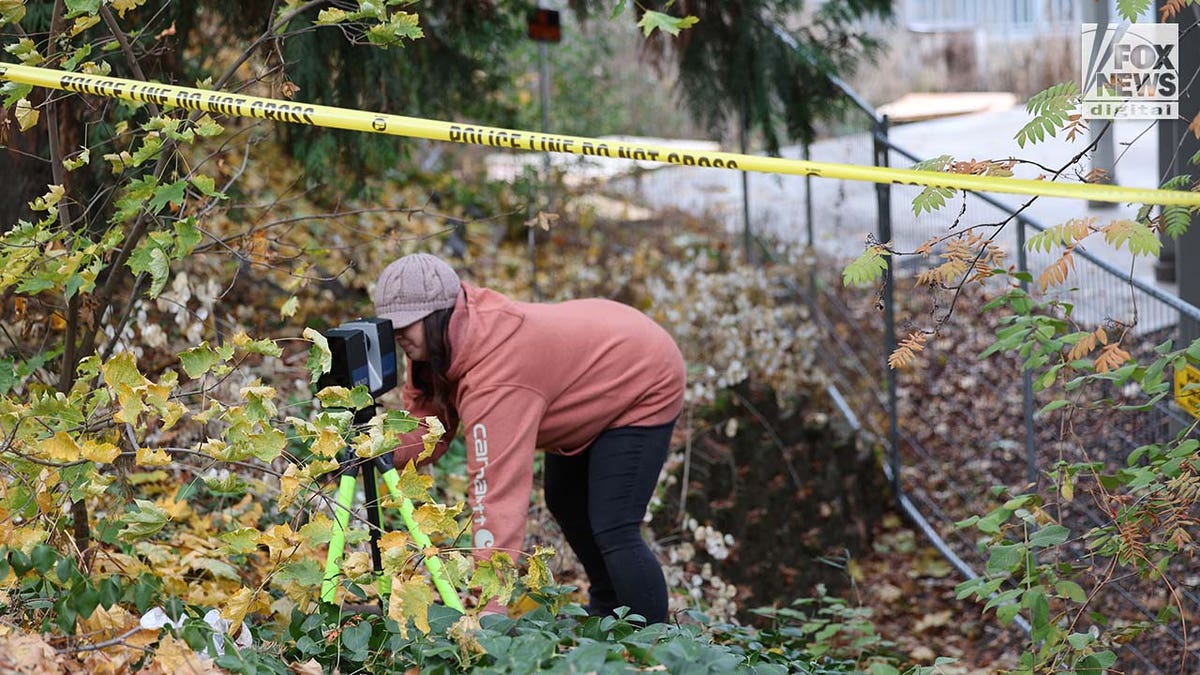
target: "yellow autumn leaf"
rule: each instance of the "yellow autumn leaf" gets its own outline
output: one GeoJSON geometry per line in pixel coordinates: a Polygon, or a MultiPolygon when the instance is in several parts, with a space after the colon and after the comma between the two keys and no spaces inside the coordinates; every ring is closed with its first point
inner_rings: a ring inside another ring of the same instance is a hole
{"type": "Polygon", "coordinates": [[[156,504],[162,508],[171,520],[177,522],[182,521],[192,515],[192,510],[187,501],[183,500],[167,499],[164,498],[156,500],[156,504]]]}
{"type": "Polygon", "coordinates": [[[285,523],[275,525],[269,528],[258,537],[258,544],[267,546],[273,559],[283,552],[289,551],[297,545],[299,541],[289,525],[285,523]]]}
{"type": "Polygon", "coordinates": [[[93,440],[87,439],[80,448],[80,452],[83,458],[96,463],[112,463],[120,454],[120,449],[116,445],[106,442],[100,442],[93,440]]]}
{"type": "Polygon", "coordinates": [[[282,318],[290,318],[294,316],[299,306],[299,301],[297,296],[292,296],[281,306],[280,314],[282,318]]]}
{"type": "Polygon", "coordinates": [[[136,424],[139,416],[145,409],[145,403],[139,391],[122,382],[114,386],[120,408],[113,418],[117,423],[136,424]]]}
{"type": "Polygon", "coordinates": [[[401,638],[407,640],[408,638],[408,622],[404,613],[404,600],[396,590],[400,588],[403,583],[399,577],[393,577],[391,583],[393,591],[390,595],[388,606],[388,617],[396,621],[401,638]]]}
{"type": "Polygon", "coordinates": [[[347,578],[358,581],[372,572],[372,564],[369,556],[366,552],[360,551],[354,551],[344,558],[342,565],[342,569],[347,578]]]}
{"type": "Polygon", "coordinates": [[[428,499],[428,490],[433,486],[433,476],[419,472],[412,463],[408,463],[401,472],[398,484],[400,491],[403,496],[413,500],[424,501],[428,499]]]}
{"type": "Polygon", "coordinates": [[[294,501],[300,489],[300,471],[296,464],[289,464],[280,478],[280,495],[277,501],[277,505],[280,510],[288,508],[294,501]]]}
{"type": "Polygon", "coordinates": [[[440,438],[441,439],[445,432],[444,426],[438,418],[434,416],[428,416],[423,419],[429,430],[427,433],[422,436],[423,449],[417,459],[418,464],[432,455],[440,438]]]}
{"type": "Polygon", "coordinates": [[[310,546],[314,546],[327,543],[331,540],[333,533],[334,521],[322,513],[316,513],[310,518],[309,522],[300,528],[298,532],[299,536],[310,546]]]}
{"type": "Polygon", "coordinates": [[[140,6],[144,4],[145,0],[112,0],[111,4],[113,9],[117,11],[122,18],[124,18],[126,11],[140,6]]]}
{"type": "Polygon", "coordinates": [[[70,36],[76,36],[99,23],[101,18],[97,15],[84,15],[76,18],[70,30],[70,36]]]}
{"type": "Polygon", "coordinates": [[[50,185],[46,194],[39,197],[30,202],[29,206],[31,210],[40,211],[47,211],[56,207],[65,195],[65,188],[61,185],[50,185]]]}
{"type": "Polygon", "coordinates": [[[301,473],[302,479],[311,481],[325,474],[338,469],[340,465],[336,461],[325,459],[320,460],[315,460],[310,462],[301,473]]]}
{"type": "Polygon", "coordinates": [[[395,575],[404,567],[411,554],[408,549],[409,537],[408,533],[394,529],[383,535],[379,542],[383,570],[385,574],[395,575]]]}
{"type": "Polygon", "coordinates": [[[101,605],[96,608],[90,616],[81,621],[83,628],[90,632],[97,633],[96,640],[110,639],[136,625],[138,621],[134,615],[119,605],[113,605],[110,609],[106,609],[101,605]]]}
{"type": "Polygon", "coordinates": [[[137,367],[136,358],[131,352],[121,352],[112,357],[108,362],[101,366],[101,371],[107,384],[111,386],[123,383],[135,388],[149,383],[137,367]]]}
{"type": "Polygon", "coordinates": [[[211,670],[211,660],[196,653],[184,642],[167,633],[161,640],[151,665],[152,669],[156,668],[163,673],[177,673],[216,672],[211,670]]]}
{"type": "Polygon", "coordinates": [[[221,610],[222,617],[231,622],[231,632],[237,633],[256,595],[251,589],[243,587],[226,600],[221,610]]]}
{"type": "Polygon", "coordinates": [[[345,442],[335,428],[331,427],[324,427],[320,431],[311,448],[312,453],[323,458],[333,458],[345,446],[345,442]]]}
{"type": "Polygon", "coordinates": [[[53,436],[37,445],[37,452],[40,457],[53,462],[66,463],[78,461],[81,455],[81,449],[74,439],[64,432],[59,431],[53,436]]]}
{"type": "Polygon", "coordinates": [[[164,466],[170,463],[171,459],[166,451],[159,449],[153,449],[146,447],[139,447],[136,452],[135,457],[135,463],[139,466],[153,467],[164,466]]]}
{"type": "Polygon", "coordinates": [[[0,544],[14,550],[19,550],[28,555],[36,545],[43,543],[49,539],[49,532],[39,527],[24,526],[13,528],[0,528],[0,544]]]}
{"type": "Polygon", "coordinates": [[[464,504],[460,503],[452,507],[441,504],[427,503],[418,507],[414,512],[414,518],[421,531],[427,535],[438,533],[447,534],[453,536],[458,534],[460,528],[456,520],[457,515],[461,512],[464,504]]]}
{"type": "Polygon", "coordinates": [[[162,417],[162,430],[168,430],[174,426],[186,411],[186,408],[180,403],[176,401],[168,401],[165,406],[165,411],[162,417]]]}
{"type": "Polygon", "coordinates": [[[403,639],[407,639],[407,623],[412,620],[417,629],[424,634],[429,633],[428,610],[433,601],[433,594],[429,583],[423,576],[415,575],[402,582],[395,576],[392,581],[392,593],[389,601],[388,616],[397,622],[403,639]]]}
{"type": "Polygon", "coordinates": [[[40,116],[40,112],[32,107],[28,99],[22,98],[17,103],[15,107],[15,113],[18,124],[21,131],[25,131],[31,128],[37,124],[40,116]]]}

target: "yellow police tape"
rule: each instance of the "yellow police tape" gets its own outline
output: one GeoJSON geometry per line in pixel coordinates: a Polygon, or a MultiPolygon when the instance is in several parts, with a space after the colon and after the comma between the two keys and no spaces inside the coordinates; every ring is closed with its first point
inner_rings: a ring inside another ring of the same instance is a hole
{"type": "Polygon", "coordinates": [[[1187,206],[1200,206],[1200,193],[1093,184],[1070,183],[785,159],[733,153],[683,150],[643,143],[623,142],[446,122],[279,100],[103,76],[82,74],[20,65],[0,64],[0,79],[59,90],[233,116],[257,118],[292,123],[519,150],[650,161],[681,165],[840,179],[978,191],[1084,199],[1092,201],[1187,206]]]}

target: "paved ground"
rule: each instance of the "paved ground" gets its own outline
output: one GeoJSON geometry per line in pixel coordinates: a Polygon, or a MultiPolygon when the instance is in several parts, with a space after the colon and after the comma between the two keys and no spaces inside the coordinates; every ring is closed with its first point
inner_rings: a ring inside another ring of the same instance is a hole
{"type": "MultiPolygon", "coordinates": [[[[1060,138],[1020,149],[1013,136],[1030,118],[1022,107],[1002,111],[966,115],[896,126],[890,131],[893,143],[922,158],[948,154],[957,159],[1002,159],[1014,157],[1058,169],[1089,143],[1087,137],[1068,142],[1060,138]]],[[[742,230],[741,173],[701,168],[666,167],[615,180],[610,185],[655,207],[673,206],[724,218],[732,232],[742,230]]],[[[826,179],[811,179],[814,241],[820,255],[849,258],[860,253],[867,235],[877,230],[874,184],[826,179]]],[[[808,242],[805,178],[748,173],[752,228],[801,244],[808,242]]],[[[927,239],[950,230],[1002,221],[1004,213],[972,197],[959,223],[953,224],[962,203],[960,199],[937,213],[913,217],[910,204],[919,189],[896,186],[892,192],[893,230],[898,250],[911,250],[927,239]]],[[[1115,124],[1116,184],[1153,188],[1157,182],[1157,134],[1150,121],[1123,121],[1115,124]]],[[[1037,199],[1025,213],[1048,227],[1081,216],[1096,216],[1098,225],[1135,215],[1137,208],[1127,205],[1090,205],[1082,200],[1044,197],[1037,199]]],[[[1080,301],[1080,308],[1096,318],[1130,318],[1129,288],[1083,262],[1079,282],[1095,302],[1080,301]]],[[[811,147],[812,160],[872,164],[870,134],[856,133],[822,141],[811,147]]],[[[1154,260],[1135,260],[1126,252],[1113,250],[1094,234],[1085,250],[1127,272],[1132,267],[1135,278],[1154,285],[1154,260]]],[[[1139,322],[1145,329],[1174,319],[1167,313],[1157,320],[1143,305],[1139,322]]],[[[1010,251],[1015,253],[1015,226],[1006,227],[996,238],[1010,251]]],[[[1016,175],[1033,179],[1046,171],[1033,165],[1018,165],[1016,175]]],[[[996,194],[995,198],[1015,208],[1029,198],[996,194]]],[[[1030,260],[1035,275],[1050,257],[1030,260]]],[[[911,166],[910,162],[893,153],[893,166],[911,166]]],[[[786,148],[784,156],[800,157],[800,148],[786,148]]],[[[1174,294],[1173,286],[1157,284],[1161,290],[1174,294]]]]}

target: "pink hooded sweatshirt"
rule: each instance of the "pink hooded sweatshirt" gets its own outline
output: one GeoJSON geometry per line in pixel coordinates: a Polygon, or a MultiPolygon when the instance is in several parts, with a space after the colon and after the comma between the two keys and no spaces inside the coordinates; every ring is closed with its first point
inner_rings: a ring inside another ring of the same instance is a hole
{"type": "MultiPolygon", "coordinates": [[[[449,326],[451,361],[448,376],[457,386],[445,436],[428,462],[442,456],[462,419],[466,444],[475,557],[486,560],[494,549],[509,552],[515,559],[522,549],[532,481],[533,454],[536,448],[568,455],[583,451],[605,430],[628,426],[655,426],[673,421],[681,411],[685,381],[684,360],[672,337],[649,317],[626,305],[602,299],[583,299],[551,304],[517,302],[497,292],[463,283],[449,326]]],[[[412,385],[411,376],[402,391],[404,407],[415,417],[435,415],[431,402],[412,385]]],[[[420,454],[421,442],[405,442],[393,455],[400,468],[420,454]]]]}

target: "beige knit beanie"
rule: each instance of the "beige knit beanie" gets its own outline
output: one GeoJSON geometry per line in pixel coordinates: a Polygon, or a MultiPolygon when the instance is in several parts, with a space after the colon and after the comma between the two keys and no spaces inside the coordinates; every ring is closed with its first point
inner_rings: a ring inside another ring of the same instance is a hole
{"type": "Polygon", "coordinates": [[[373,298],[378,317],[392,320],[394,329],[400,329],[422,319],[435,311],[453,307],[462,285],[457,274],[446,262],[431,254],[418,253],[402,257],[388,265],[380,275],[374,289],[373,298]]]}

